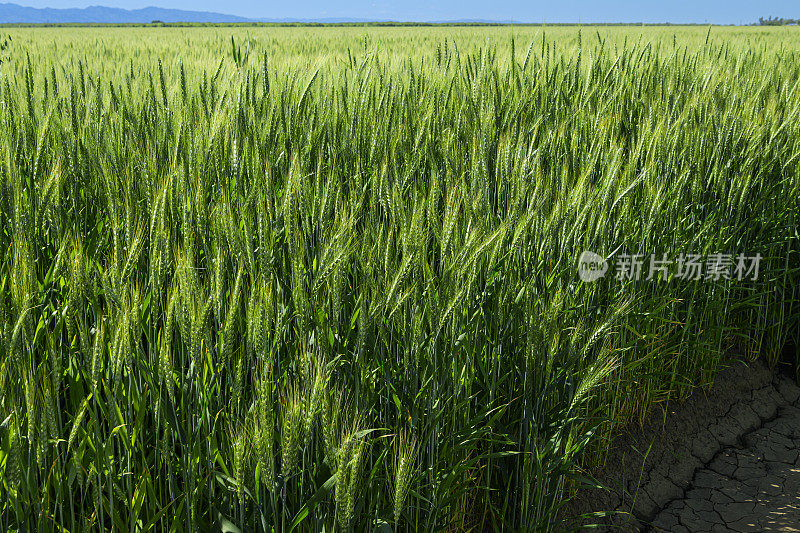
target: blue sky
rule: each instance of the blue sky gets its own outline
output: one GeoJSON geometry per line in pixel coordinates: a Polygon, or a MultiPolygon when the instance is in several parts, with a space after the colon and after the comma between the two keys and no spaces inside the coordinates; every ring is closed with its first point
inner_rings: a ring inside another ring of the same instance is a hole
{"type": "Polygon", "coordinates": [[[504,1],[466,0],[427,1],[421,0],[394,1],[378,0],[294,0],[290,2],[280,1],[227,0],[223,3],[216,0],[119,0],[115,2],[99,0],[0,0],[33,7],[85,7],[91,5],[105,5],[130,9],[150,6],[218,12],[254,18],[304,18],[349,17],[376,20],[402,20],[425,21],[474,19],[511,20],[523,22],[652,22],[738,24],[754,22],[761,16],[777,16],[787,18],[800,18],[800,6],[797,1],[781,0],[746,1],[742,0],[679,0],[662,2],[623,0],[508,0],[504,1]]]}

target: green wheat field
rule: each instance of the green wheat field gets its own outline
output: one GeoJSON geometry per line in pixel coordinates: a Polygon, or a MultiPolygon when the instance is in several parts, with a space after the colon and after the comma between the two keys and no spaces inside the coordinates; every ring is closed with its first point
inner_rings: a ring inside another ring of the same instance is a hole
{"type": "Polygon", "coordinates": [[[615,434],[644,421],[659,403],[682,398],[713,379],[731,353],[776,364],[795,361],[800,326],[800,28],[524,27],[1,28],[0,75],[0,531],[554,531],[564,527],[563,503],[591,481],[615,434]],[[611,259],[626,254],[663,255],[730,253],[761,257],[759,274],[741,279],[619,279],[611,272],[593,284],[578,278],[578,258],[585,249],[611,259]]]}

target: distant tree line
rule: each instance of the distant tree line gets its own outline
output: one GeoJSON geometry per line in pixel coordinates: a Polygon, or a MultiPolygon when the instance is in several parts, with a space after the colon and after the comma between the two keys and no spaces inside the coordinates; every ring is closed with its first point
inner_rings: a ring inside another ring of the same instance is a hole
{"type": "MultiPolygon", "coordinates": [[[[395,21],[375,22],[224,22],[220,23],[212,22],[166,22],[157,19],[150,22],[83,22],[15,23],[0,23],[0,28],[15,27],[150,27],[308,27],[461,27],[523,26],[534,27],[540,26],[557,27],[581,27],[587,24],[572,23],[490,22],[399,22],[395,21]]],[[[675,24],[667,22],[658,23],[609,22],[611,23],[592,23],[588,26],[623,27],[708,26],[708,23],[687,23],[675,24]]],[[[771,17],[766,18],[760,17],[757,23],[750,23],[749,26],[767,26],[800,25],[800,19],[794,19],[771,17]]],[[[714,26],[737,26],[737,24],[714,24],[714,26]]]]}
{"type": "Polygon", "coordinates": [[[766,26],[779,26],[800,24],[800,20],[796,19],[785,18],[771,17],[766,18],[760,17],[757,25],[766,26]]]}
{"type": "MultiPolygon", "coordinates": [[[[76,22],[22,23],[0,23],[0,28],[43,27],[173,27],[177,28],[188,27],[491,27],[506,26],[529,27],[582,27],[588,25],[579,23],[499,22],[399,22],[395,21],[375,22],[225,22],[221,23],[211,22],[165,22],[158,19],[150,22],[106,23],[98,22],[92,22],[80,23],[76,22]]],[[[587,26],[610,27],[646,27],[697,26],[708,27],[709,23],[687,23],[675,24],[667,22],[662,23],[624,22],[612,22],[610,23],[592,23],[587,26]]],[[[716,24],[713,26],[736,26],[736,24],[716,24]]]]}

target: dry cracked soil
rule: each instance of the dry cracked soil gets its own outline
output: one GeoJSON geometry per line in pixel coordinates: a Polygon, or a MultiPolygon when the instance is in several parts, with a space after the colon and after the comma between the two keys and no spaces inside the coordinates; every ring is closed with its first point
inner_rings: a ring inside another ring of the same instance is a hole
{"type": "Polygon", "coordinates": [[[723,532],[800,531],[800,389],[787,377],[771,372],[762,363],[737,360],[719,375],[711,387],[696,391],[687,401],[668,406],[662,416],[657,416],[642,427],[624,432],[615,439],[605,466],[594,475],[606,488],[581,491],[567,506],[565,516],[573,517],[595,512],[603,517],[567,519],[567,530],[594,523],[607,531],[680,532],[723,532]]]}
{"type": "Polygon", "coordinates": [[[656,515],[648,529],[657,532],[723,532],[800,531],[800,412],[798,407],[790,404],[779,407],[777,417],[744,436],[741,445],[726,447],[718,453],[709,464],[695,471],[692,481],[682,497],[671,501],[656,515]]]}

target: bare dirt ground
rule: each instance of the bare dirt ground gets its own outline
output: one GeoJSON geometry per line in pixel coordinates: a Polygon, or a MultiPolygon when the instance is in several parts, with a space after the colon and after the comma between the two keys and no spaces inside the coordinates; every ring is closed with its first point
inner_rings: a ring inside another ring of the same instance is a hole
{"type": "Polygon", "coordinates": [[[567,506],[565,517],[613,510],[607,517],[568,521],[568,530],[591,523],[600,523],[602,530],[659,532],[800,531],[800,389],[787,377],[770,372],[763,363],[737,361],[721,373],[710,388],[697,390],[690,398],[680,404],[668,406],[664,416],[654,416],[643,428],[626,432],[616,438],[604,468],[594,476],[609,490],[595,489],[583,491],[567,506]]]}
{"type": "Polygon", "coordinates": [[[683,498],[671,501],[654,519],[650,531],[691,532],[735,531],[740,532],[780,531],[800,531],[800,462],[797,457],[800,446],[800,409],[791,404],[780,407],[776,418],[765,423],[760,428],[745,435],[741,446],[726,447],[704,468],[697,470],[683,498]]]}

